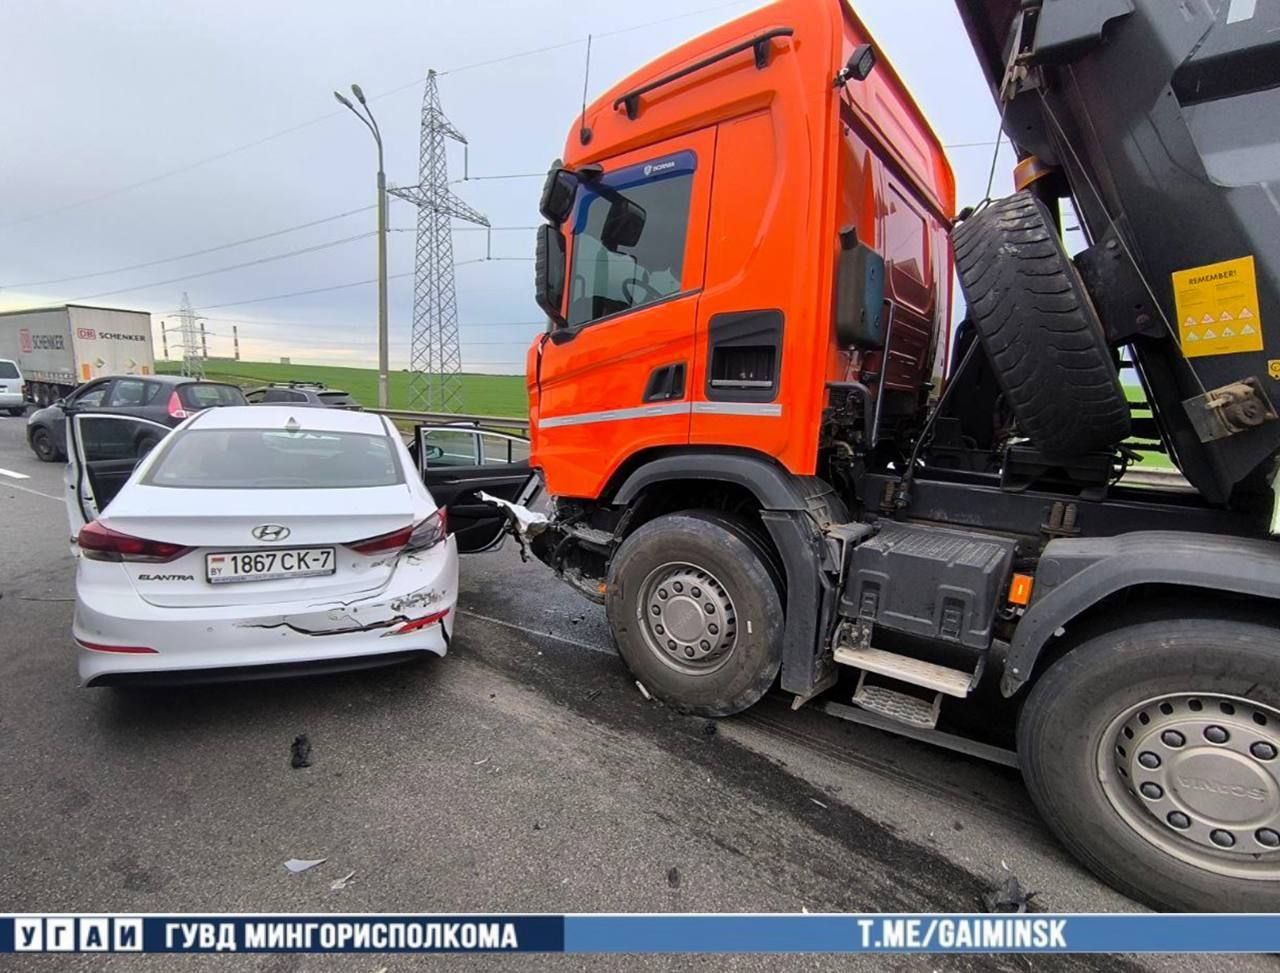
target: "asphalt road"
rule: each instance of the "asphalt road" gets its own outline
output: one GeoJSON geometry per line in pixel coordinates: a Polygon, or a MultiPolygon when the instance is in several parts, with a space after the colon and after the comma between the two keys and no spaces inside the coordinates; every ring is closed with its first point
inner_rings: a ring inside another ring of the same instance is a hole
{"type": "MultiPolygon", "coordinates": [[[[1125,911],[1139,908],[1076,866],[1042,826],[1014,772],[770,700],[745,715],[715,723],[680,716],[641,696],[613,651],[602,613],[510,549],[463,560],[463,590],[453,650],[446,659],[353,674],[223,686],[125,692],[78,689],[69,628],[74,588],[59,466],[40,464],[24,445],[23,420],[1,418],[0,431],[0,912],[99,911],[976,911],[982,892],[1014,875],[1037,894],[1032,907],[1044,911],[1125,911]],[[289,769],[290,744],[304,732],[313,744],[311,768],[289,769]],[[291,857],[328,859],[313,871],[290,876],[282,863],[291,857]],[[352,872],[355,878],[340,892],[329,883],[352,872]]],[[[23,969],[189,968],[399,970],[421,963],[406,957],[29,957],[23,969]]],[[[1062,970],[1273,968],[1270,961],[1038,956],[1035,966],[1062,970]]],[[[841,968],[1024,970],[1026,958],[953,957],[851,958],[841,968]]],[[[609,957],[593,966],[770,970],[779,958],[745,957],[609,957]]],[[[568,969],[583,965],[570,957],[455,957],[453,964],[568,969]]],[[[788,968],[831,969],[832,957],[790,957],[788,968]]]]}

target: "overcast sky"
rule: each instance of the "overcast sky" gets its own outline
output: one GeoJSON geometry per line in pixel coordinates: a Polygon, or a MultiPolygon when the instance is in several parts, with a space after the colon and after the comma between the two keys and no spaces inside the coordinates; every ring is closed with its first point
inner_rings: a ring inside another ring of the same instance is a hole
{"type": "MultiPolygon", "coordinates": [[[[656,54],[761,4],[755,0],[651,0],[641,5],[571,3],[560,0],[364,0],[224,0],[201,4],[167,0],[0,0],[0,65],[6,92],[0,108],[0,310],[72,301],[151,310],[156,322],[178,307],[184,290],[208,324],[211,354],[229,355],[231,325],[238,322],[244,358],[370,364],[375,360],[376,289],[372,284],[262,302],[259,298],[372,279],[376,246],[372,236],[302,255],[184,281],[166,281],[368,233],[377,226],[373,209],[241,246],[139,269],[80,277],[211,248],[374,204],[374,144],[363,126],[333,101],[331,91],[358,81],[370,97],[386,141],[389,182],[416,184],[421,79],[435,67],[445,110],[469,140],[471,176],[542,172],[561,149],[581,103],[586,34],[594,34],[589,92],[593,97],[656,54]],[[554,45],[566,46],[486,65],[481,62],[554,45]]],[[[855,7],[908,83],[945,143],[989,142],[996,134],[996,112],[951,0],[864,0],[855,7]]],[[[465,367],[474,371],[520,372],[527,340],[541,328],[532,297],[531,260],[465,264],[456,270],[465,367]]],[[[472,180],[453,188],[499,226],[534,225],[540,178],[472,180]]],[[[390,288],[392,367],[407,364],[412,298],[413,233],[396,232],[389,245],[390,288]]],[[[984,195],[991,146],[951,149],[962,205],[984,195]]],[[[531,257],[532,230],[495,232],[494,255],[531,257]]],[[[484,256],[483,233],[454,233],[457,261],[484,256]]],[[[414,210],[392,199],[390,226],[413,227],[414,210]]],[[[997,171],[996,193],[1009,192],[1012,157],[1005,149],[997,171]]],[[[451,160],[453,178],[462,177],[461,150],[451,160]]]]}

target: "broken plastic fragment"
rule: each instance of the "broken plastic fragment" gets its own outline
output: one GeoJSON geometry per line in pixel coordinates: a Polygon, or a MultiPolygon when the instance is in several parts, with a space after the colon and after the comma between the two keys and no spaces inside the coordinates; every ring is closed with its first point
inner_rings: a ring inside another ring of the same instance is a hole
{"type": "Polygon", "coordinates": [[[323,864],[328,859],[306,860],[293,858],[286,861],[284,865],[289,872],[296,874],[303,872],[323,864]]]}
{"type": "Polygon", "coordinates": [[[1026,891],[1015,876],[1012,876],[996,888],[983,894],[982,899],[985,909],[991,913],[1026,913],[1028,902],[1038,893],[1026,891]]]}
{"type": "Polygon", "coordinates": [[[356,874],[354,870],[343,876],[335,880],[330,883],[330,889],[334,891],[340,891],[346,888],[356,874]]]}
{"type": "Polygon", "coordinates": [[[500,498],[495,497],[482,491],[478,491],[479,498],[483,501],[503,508],[507,515],[509,529],[518,542],[522,561],[527,562],[529,558],[529,542],[547,529],[549,522],[546,515],[532,511],[525,507],[500,498]]]}
{"type": "Polygon", "coordinates": [[[310,767],[311,746],[307,734],[302,734],[295,737],[291,749],[290,765],[294,769],[310,767]]]}
{"type": "Polygon", "coordinates": [[[548,523],[548,517],[544,514],[532,511],[525,507],[500,498],[495,497],[483,491],[479,491],[478,496],[483,501],[501,507],[507,511],[518,530],[526,539],[541,533],[548,523]]]}
{"type": "Polygon", "coordinates": [[[645,686],[641,682],[637,680],[635,684],[643,697],[648,701],[652,700],[652,696],[645,686]]]}

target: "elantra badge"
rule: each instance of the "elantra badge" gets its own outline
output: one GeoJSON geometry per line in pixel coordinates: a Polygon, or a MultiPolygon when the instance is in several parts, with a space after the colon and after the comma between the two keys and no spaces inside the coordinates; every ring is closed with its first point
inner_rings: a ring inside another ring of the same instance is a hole
{"type": "Polygon", "coordinates": [[[274,542],[286,539],[291,533],[290,529],[282,525],[270,524],[264,524],[253,528],[251,532],[253,537],[259,541],[270,542],[274,542]]]}

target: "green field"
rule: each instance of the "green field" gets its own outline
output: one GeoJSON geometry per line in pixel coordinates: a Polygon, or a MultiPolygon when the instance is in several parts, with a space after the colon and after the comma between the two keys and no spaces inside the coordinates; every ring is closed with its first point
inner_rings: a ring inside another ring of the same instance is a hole
{"type": "MultiPolygon", "coordinates": [[[[377,371],[367,368],[272,363],[213,359],[206,362],[206,376],[209,380],[229,382],[247,388],[275,382],[320,382],[331,388],[345,390],[366,407],[375,407],[377,403],[377,371]]],[[[482,415],[526,417],[528,409],[523,375],[463,374],[461,378],[463,390],[461,412],[482,415]]],[[[395,409],[410,409],[409,376],[407,372],[390,372],[389,407],[395,409]]],[[[157,372],[177,374],[180,370],[180,363],[172,361],[157,361],[157,372]]]]}
{"type": "MultiPolygon", "coordinates": [[[[302,381],[323,383],[328,387],[347,391],[366,407],[376,406],[376,370],[364,368],[240,361],[213,359],[206,362],[206,375],[210,380],[230,382],[248,388],[272,382],[302,381]]],[[[481,415],[526,417],[528,409],[523,375],[464,374],[462,412],[481,415]]],[[[390,375],[390,408],[409,409],[409,374],[393,371],[390,375]]],[[[1143,450],[1141,460],[1134,464],[1134,469],[1170,469],[1173,465],[1165,454],[1143,450]]],[[[179,362],[159,361],[156,370],[162,373],[177,373],[181,368],[179,362]]],[[[1139,388],[1125,386],[1130,401],[1141,402],[1144,396],[1139,388]]],[[[1149,410],[1138,410],[1137,415],[1148,416],[1149,410]]]]}

